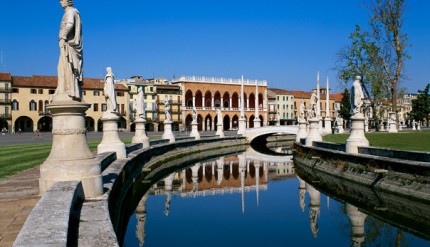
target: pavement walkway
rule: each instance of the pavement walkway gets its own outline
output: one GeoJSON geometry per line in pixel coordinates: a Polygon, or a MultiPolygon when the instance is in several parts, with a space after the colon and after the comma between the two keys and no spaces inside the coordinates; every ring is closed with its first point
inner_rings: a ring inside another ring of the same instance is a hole
{"type": "Polygon", "coordinates": [[[40,174],[39,167],[16,174],[16,175],[0,180],[0,247],[8,247],[12,246],[24,223],[31,211],[40,199],[38,181],[40,174]]]}

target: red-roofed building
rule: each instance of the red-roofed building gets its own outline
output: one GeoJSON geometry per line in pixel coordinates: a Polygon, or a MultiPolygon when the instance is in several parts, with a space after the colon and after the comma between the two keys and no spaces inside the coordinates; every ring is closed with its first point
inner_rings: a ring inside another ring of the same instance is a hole
{"type": "MultiPolygon", "coordinates": [[[[52,128],[52,119],[49,112],[46,107],[52,99],[54,93],[57,85],[57,76],[42,76],[36,75],[34,76],[11,76],[12,91],[11,104],[11,121],[10,125],[14,127],[16,131],[32,132],[38,129],[42,131],[50,131],[52,128]]],[[[106,111],[106,104],[103,91],[104,85],[104,79],[84,78],[82,89],[83,100],[92,105],[86,112],[86,126],[89,131],[99,131],[103,128],[100,120],[104,111],[106,111]]],[[[118,111],[121,117],[119,124],[119,129],[129,129],[130,123],[130,118],[128,113],[129,103],[129,99],[128,88],[121,84],[116,84],[118,111]]]]}
{"type": "Polygon", "coordinates": [[[0,73],[0,131],[4,132],[5,131],[11,131],[10,127],[12,123],[11,108],[11,75],[8,73],[0,73]]]}

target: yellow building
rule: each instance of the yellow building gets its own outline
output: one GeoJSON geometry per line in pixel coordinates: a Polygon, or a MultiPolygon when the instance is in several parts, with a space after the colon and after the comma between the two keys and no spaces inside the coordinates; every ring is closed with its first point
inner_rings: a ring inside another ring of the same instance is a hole
{"type": "Polygon", "coordinates": [[[12,91],[11,84],[11,75],[8,73],[0,73],[0,131],[5,130],[9,132],[12,130],[11,125],[12,125],[11,106],[11,95],[12,91]]]}
{"type": "MultiPolygon", "coordinates": [[[[38,129],[41,131],[52,131],[52,118],[46,107],[52,99],[54,93],[57,85],[57,76],[12,76],[11,80],[12,86],[12,96],[11,115],[12,113],[11,125],[14,126],[16,131],[32,132],[38,129]]],[[[86,126],[89,131],[102,131],[102,123],[100,120],[103,113],[107,108],[103,90],[104,86],[104,79],[98,79],[84,78],[82,90],[83,101],[92,105],[86,112],[86,126]]],[[[118,126],[120,130],[129,130],[130,122],[129,116],[127,113],[127,107],[129,103],[129,98],[128,89],[122,85],[116,84],[118,111],[120,115],[120,120],[118,126]]]]}

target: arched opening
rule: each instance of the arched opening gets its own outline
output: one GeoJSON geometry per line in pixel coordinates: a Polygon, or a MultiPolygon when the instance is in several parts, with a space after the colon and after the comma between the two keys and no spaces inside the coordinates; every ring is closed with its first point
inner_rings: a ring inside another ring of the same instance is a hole
{"type": "Polygon", "coordinates": [[[261,94],[258,94],[258,106],[261,111],[263,108],[263,101],[264,97],[263,99],[263,94],[259,93],[261,94]]]}
{"type": "Polygon", "coordinates": [[[217,131],[218,119],[217,114],[214,118],[214,130],[217,131]]]}
{"type": "Polygon", "coordinates": [[[205,118],[205,131],[211,131],[212,129],[212,119],[211,115],[208,114],[205,118]]]}
{"type": "Polygon", "coordinates": [[[191,131],[191,126],[192,128],[191,124],[193,119],[192,120],[192,115],[190,114],[188,114],[185,120],[186,130],[191,131]]]}
{"type": "Polygon", "coordinates": [[[176,121],[172,123],[172,131],[179,131],[179,122],[176,121]]]}
{"type": "Polygon", "coordinates": [[[99,119],[97,122],[97,128],[99,132],[103,131],[103,122],[99,119]]]}
{"type": "Polygon", "coordinates": [[[145,126],[145,130],[148,132],[149,131],[153,132],[155,128],[153,123],[152,122],[150,123],[146,123],[145,126]]]}
{"type": "Polygon", "coordinates": [[[9,127],[9,125],[5,119],[1,118],[0,121],[0,130],[1,132],[6,131],[10,132],[11,131],[9,127]]]}
{"type": "Polygon", "coordinates": [[[126,130],[127,128],[127,122],[125,118],[124,117],[120,117],[118,124],[118,127],[119,131],[126,130]]]}
{"type": "Polygon", "coordinates": [[[88,116],[86,116],[85,119],[85,126],[88,132],[89,131],[95,131],[95,122],[93,118],[88,116]]]}
{"type": "Polygon", "coordinates": [[[39,131],[43,131],[45,132],[52,131],[52,118],[50,117],[44,116],[39,120],[37,124],[37,129],[38,127],[39,131]]]}
{"type": "Polygon", "coordinates": [[[15,111],[19,110],[19,103],[15,98],[12,102],[12,110],[15,111]]]}
{"type": "Polygon", "coordinates": [[[191,91],[192,90],[188,90],[185,95],[186,108],[187,107],[191,107],[192,109],[193,105],[193,95],[191,91]]]}
{"type": "Polygon", "coordinates": [[[205,98],[204,107],[209,108],[213,107],[212,106],[212,93],[209,91],[208,90],[205,94],[205,98]]]}
{"type": "Polygon", "coordinates": [[[227,92],[225,92],[223,96],[223,107],[225,108],[229,108],[230,106],[230,94],[227,92]]]}
{"type": "Polygon", "coordinates": [[[203,117],[199,114],[198,113],[197,119],[198,127],[198,131],[202,131],[203,129],[203,117]]]}
{"type": "Polygon", "coordinates": [[[217,108],[221,107],[221,96],[220,92],[217,91],[214,96],[215,106],[217,108]]]}
{"type": "Polygon", "coordinates": [[[164,130],[164,125],[162,122],[158,124],[158,132],[163,132],[164,130]]]}
{"type": "Polygon", "coordinates": [[[254,163],[252,160],[249,164],[249,174],[252,179],[256,178],[255,177],[256,172],[254,163]]]}
{"type": "Polygon", "coordinates": [[[243,98],[244,102],[244,108],[247,109],[247,95],[248,94],[244,93],[244,100],[243,98]]]}
{"type": "Polygon", "coordinates": [[[201,108],[203,106],[202,103],[203,105],[202,99],[203,95],[202,97],[202,92],[199,90],[198,90],[195,95],[195,107],[197,107],[201,108]]]}
{"type": "Polygon", "coordinates": [[[259,117],[260,121],[260,126],[263,127],[264,125],[264,118],[261,114],[259,117]]]}
{"type": "Polygon", "coordinates": [[[239,105],[239,98],[238,93],[234,92],[232,96],[232,108],[237,108],[241,107],[239,105]]]}
{"type": "Polygon", "coordinates": [[[249,128],[254,128],[254,121],[255,117],[253,114],[249,119],[249,120],[248,124],[249,128]]]}
{"type": "Polygon", "coordinates": [[[15,131],[18,132],[33,132],[33,120],[30,118],[26,116],[21,116],[16,120],[14,125],[15,127],[15,131]]]}
{"type": "Polygon", "coordinates": [[[223,130],[229,130],[230,128],[230,117],[229,115],[225,115],[223,121],[223,130]]]}
{"type": "Polygon", "coordinates": [[[255,97],[254,93],[251,93],[249,99],[249,108],[255,109],[255,97]]]}
{"type": "Polygon", "coordinates": [[[210,183],[212,179],[213,174],[212,173],[212,166],[210,165],[206,165],[205,167],[204,165],[205,173],[205,178],[208,183],[210,183]]]}
{"type": "Polygon", "coordinates": [[[37,111],[37,105],[35,101],[33,100],[32,99],[29,103],[29,110],[32,111],[37,111]]]}
{"type": "Polygon", "coordinates": [[[234,130],[238,128],[239,117],[236,115],[234,115],[232,119],[232,129],[234,130]]]}

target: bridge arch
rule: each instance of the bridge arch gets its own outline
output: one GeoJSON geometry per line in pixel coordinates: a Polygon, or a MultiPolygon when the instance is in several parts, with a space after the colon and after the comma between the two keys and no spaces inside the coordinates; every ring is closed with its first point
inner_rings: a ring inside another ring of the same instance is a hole
{"type": "Polygon", "coordinates": [[[252,143],[257,137],[259,140],[267,138],[269,136],[276,134],[286,134],[297,135],[298,131],[298,125],[288,125],[286,126],[267,126],[258,128],[254,128],[246,129],[244,135],[247,139],[248,141],[252,143]]]}

